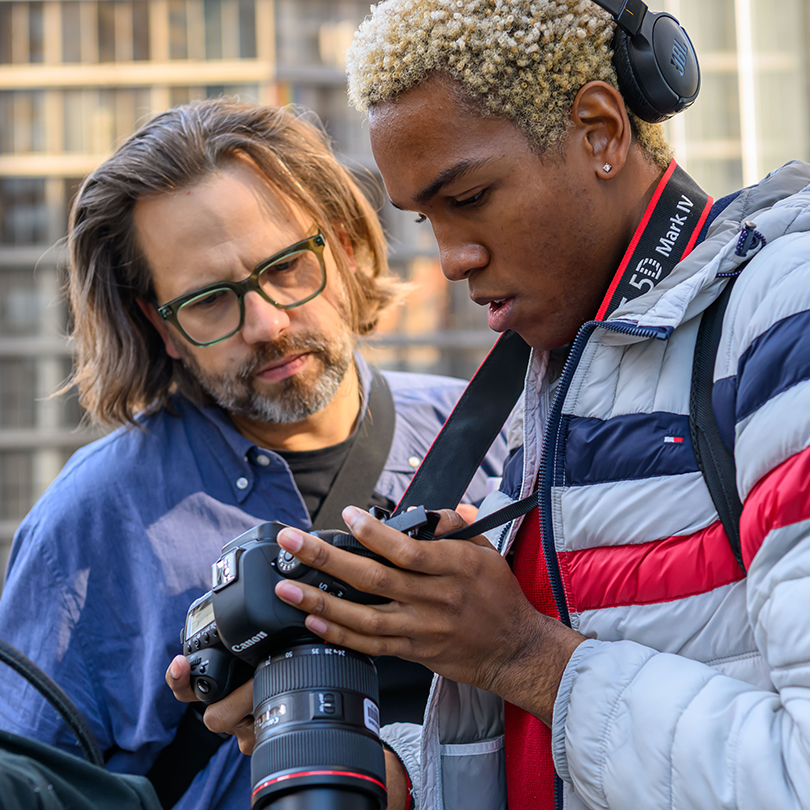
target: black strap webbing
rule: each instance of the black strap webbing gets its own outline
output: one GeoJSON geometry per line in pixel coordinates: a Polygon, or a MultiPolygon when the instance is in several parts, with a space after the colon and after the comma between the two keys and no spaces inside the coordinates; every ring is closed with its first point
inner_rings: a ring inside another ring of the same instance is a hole
{"type": "Polygon", "coordinates": [[[531,511],[539,505],[539,490],[535,490],[532,494],[521,500],[515,501],[477,521],[463,528],[435,538],[440,539],[448,538],[466,540],[486,532],[492,529],[515,520],[531,511]]]}
{"type": "MultiPolygon", "coordinates": [[[[395,515],[416,504],[435,509],[455,506],[522,391],[529,348],[515,333],[506,333],[497,342],[474,377],[425,458],[397,508],[395,515]]],[[[714,303],[706,310],[701,321],[695,348],[690,396],[690,431],[695,455],[738,564],[745,571],[742,558],[739,528],[742,506],[736,487],[736,469],[733,455],[721,439],[712,408],[713,371],[723,323],[723,318],[734,281],[734,275],[714,303]]],[[[538,492],[513,503],[462,529],[443,536],[458,539],[468,539],[524,515],[538,505],[538,492]]]]}
{"type": "Polygon", "coordinates": [[[523,391],[530,348],[517,333],[507,331],[497,341],[473,377],[426,455],[394,512],[395,516],[412,506],[423,506],[427,509],[455,508],[523,391]]]}
{"type": "MultiPolygon", "coordinates": [[[[372,380],[367,408],[353,444],[314,520],[313,529],[335,528],[343,526],[341,511],[349,502],[364,506],[370,503],[374,490],[386,463],[393,439],[396,415],[392,394],[385,378],[372,368],[372,380]]],[[[203,706],[194,702],[185,712],[172,742],[160,751],[147,776],[154,787],[164,810],[168,810],[176,804],[189,787],[195,777],[207,764],[216,751],[230,737],[209,731],[202,720],[203,706]]]]}
{"type": "Polygon", "coordinates": [[[341,513],[347,504],[357,504],[365,508],[369,503],[389,455],[394,433],[396,415],[393,399],[387,381],[378,371],[372,369],[372,380],[367,409],[352,446],[313,522],[313,529],[332,529],[345,528],[341,513]]]}
{"type": "Polygon", "coordinates": [[[739,526],[743,507],[736,486],[736,471],[734,457],[721,438],[716,422],[712,405],[713,374],[717,352],[722,331],[723,319],[735,278],[731,277],[720,295],[704,313],[701,321],[695,346],[690,394],[690,431],[694,452],[735,557],[742,570],[746,571],[742,557],[739,526]]]}

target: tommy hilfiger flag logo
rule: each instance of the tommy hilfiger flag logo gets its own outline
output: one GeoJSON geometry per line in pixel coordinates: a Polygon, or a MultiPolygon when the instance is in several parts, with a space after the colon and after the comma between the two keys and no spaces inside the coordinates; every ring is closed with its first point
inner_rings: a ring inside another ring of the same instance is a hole
{"type": "Polygon", "coordinates": [[[683,443],[684,438],[680,436],[664,436],[664,443],[668,443],[679,444],[683,443]]]}

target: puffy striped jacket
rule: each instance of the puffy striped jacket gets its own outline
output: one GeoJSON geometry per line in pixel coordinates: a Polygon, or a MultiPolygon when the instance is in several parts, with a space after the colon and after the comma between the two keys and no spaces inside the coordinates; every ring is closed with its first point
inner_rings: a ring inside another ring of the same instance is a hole
{"type": "MultiPolygon", "coordinates": [[[[655,809],[686,808],[810,808],[810,166],[793,162],[737,196],[713,222],[705,239],[656,288],[619,308],[608,321],[583,326],[552,398],[545,355],[532,357],[526,384],[524,442],[512,491],[494,494],[484,506],[489,512],[531,492],[539,475],[542,528],[560,615],[587,638],[568,664],[558,694],[552,731],[555,767],[563,781],[562,802],[567,808],[655,809]],[[744,505],[741,532],[747,578],[736,563],[692,450],[688,422],[692,354],[701,314],[744,262],[729,303],[715,367],[714,408],[721,434],[737,459],[737,486],[744,505]],[[744,221],[753,220],[766,241],[743,257],[734,253],[744,221]]],[[[501,700],[478,689],[436,678],[423,729],[402,725],[385,728],[384,737],[408,766],[419,808],[457,810],[505,808],[501,700]]],[[[518,528],[515,524],[489,538],[506,554],[518,528]]]]}

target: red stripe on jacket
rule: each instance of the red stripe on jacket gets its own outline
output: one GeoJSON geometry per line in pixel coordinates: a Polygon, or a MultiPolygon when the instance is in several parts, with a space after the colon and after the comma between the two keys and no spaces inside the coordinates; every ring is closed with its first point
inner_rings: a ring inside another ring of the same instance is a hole
{"type": "MultiPolygon", "coordinates": [[[[538,718],[506,701],[505,706],[505,760],[509,810],[555,810],[555,772],[551,748],[551,731],[538,718]]],[[[539,513],[537,507],[525,516],[514,542],[513,572],[529,602],[540,612],[555,618],[559,617],[549,578],[543,550],[539,513]]]]}
{"type": "Polygon", "coordinates": [[[691,535],[672,537],[642,544],[602,547],[562,553],[558,555],[570,608],[579,611],[601,608],[667,602],[706,592],[742,579],[744,575],[736,561],[721,523],[717,521],[705,529],[691,535]]]}
{"type": "Polygon", "coordinates": [[[740,525],[741,543],[744,562],[747,568],[758,551],[769,532],[810,518],[810,447],[792,456],[771,471],[756,484],[745,501],[740,525]]]}

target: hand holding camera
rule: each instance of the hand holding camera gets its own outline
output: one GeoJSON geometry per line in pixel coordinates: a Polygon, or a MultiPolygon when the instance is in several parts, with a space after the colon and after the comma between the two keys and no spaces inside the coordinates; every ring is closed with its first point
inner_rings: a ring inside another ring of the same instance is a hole
{"type": "MultiPolygon", "coordinates": [[[[340,552],[309,534],[288,528],[278,535],[278,543],[298,559],[358,588],[389,600],[383,604],[357,604],[338,599],[300,582],[284,581],[275,586],[278,598],[308,613],[305,626],[328,643],[340,644],[370,655],[391,655],[423,664],[441,676],[493,692],[550,724],[558,685],[571,653],[585,638],[562,623],[537,611],[525,597],[505,558],[481,534],[466,540],[445,538],[433,543],[418,543],[354,507],[347,507],[342,515],[353,536],[374,553],[388,559],[393,568],[340,552]]],[[[466,524],[456,512],[442,510],[436,533],[439,537],[456,532],[466,524]]]]}
{"type": "MultiPolygon", "coordinates": [[[[285,580],[276,568],[257,579],[263,600],[272,607],[273,615],[296,617],[278,633],[290,645],[299,637],[302,649],[287,647],[280,659],[301,658],[325,643],[325,649],[344,650],[344,654],[321,656],[333,673],[346,661],[361,661],[365,655],[393,655],[423,663],[440,674],[490,690],[550,721],[554,695],[567,658],[549,662],[547,656],[549,634],[567,634],[563,644],[572,650],[583,637],[534,610],[525,598],[507,563],[484,537],[424,543],[352,506],[343,513],[353,539],[364,552],[339,547],[331,537],[321,537],[275,523],[273,549],[257,558],[277,560],[282,550],[304,566],[306,576],[285,580]],[[356,602],[328,591],[333,582],[345,593],[359,594],[356,602]],[[308,582],[314,569],[324,579],[308,582]]],[[[258,720],[266,713],[269,723],[256,723],[257,749],[282,732],[293,715],[281,714],[278,695],[263,688],[254,692],[254,713],[258,720]]],[[[363,759],[364,768],[372,761],[377,787],[384,781],[384,764],[377,736],[365,725],[365,715],[354,708],[350,726],[357,737],[369,736],[374,755],[363,759]]],[[[264,637],[242,646],[258,634],[254,625],[242,626],[241,633],[228,640],[240,648],[239,655],[252,660],[268,642],[264,637]]],[[[359,804],[353,794],[348,807],[384,807],[385,793],[364,780],[361,787],[369,804],[359,804]]],[[[456,512],[442,511],[435,532],[441,535],[460,529],[465,523],[456,512]]],[[[280,759],[263,757],[262,773],[254,772],[254,782],[288,775],[279,769],[280,759]]],[[[243,695],[237,706],[232,698],[220,704],[234,723],[251,709],[243,695]]],[[[280,797],[254,794],[253,807],[283,808],[280,797]]],[[[346,725],[320,717],[295,721],[313,730],[317,725],[346,725]]],[[[219,727],[239,734],[242,750],[249,749],[249,730],[219,727]]],[[[334,782],[323,788],[332,794],[347,787],[334,782]]],[[[296,793],[294,808],[306,807],[303,793],[296,793]]],[[[197,620],[190,627],[200,634],[206,625],[197,620]]],[[[223,558],[240,539],[225,546],[223,558]]],[[[269,657],[267,664],[278,663],[279,656],[269,657]]],[[[374,694],[364,696],[375,703],[374,694]]],[[[359,687],[353,680],[352,693],[359,687]]]]}
{"type": "MultiPolygon", "coordinates": [[[[248,756],[252,754],[255,746],[255,739],[253,711],[253,685],[252,679],[221,700],[209,705],[205,714],[205,723],[212,732],[230,734],[236,737],[241,753],[248,756]]],[[[387,810],[404,810],[408,801],[407,785],[404,768],[398,757],[389,750],[385,750],[385,781],[388,801],[387,810]]],[[[190,702],[198,700],[190,684],[190,666],[184,655],[177,655],[166,673],[166,680],[176,699],[182,702],[190,702]]]]}
{"type": "MultiPolygon", "coordinates": [[[[212,589],[191,604],[181,638],[188,665],[191,690],[198,699],[209,704],[239,690],[239,705],[245,697],[245,683],[253,674],[253,713],[257,743],[251,761],[252,807],[302,808],[381,808],[386,803],[384,754],[379,742],[379,702],[376,671],[369,657],[352,650],[325,644],[305,630],[303,613],[279,600],[272,587],[284,577],[294,578],[333,596],[371,603],[383,600],[358,590],[336,578],[302,563],[275,542],[283,523],[263,523],[225,545],[212,570],[212,589]]],[[[430,540],[440,516],[419,507],[385,521],[396,529],[421,540],[430,540]]],[[[376,557],[347,533],[330,530],[315,533],[322,541],[355,555],[376,557]]]]}

